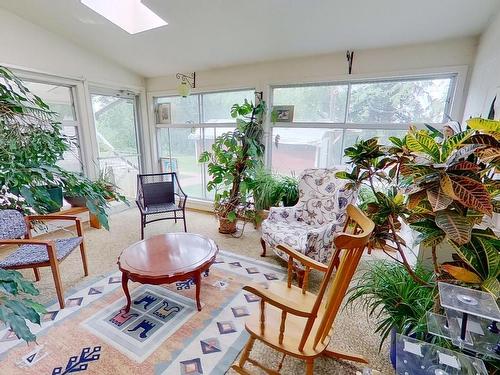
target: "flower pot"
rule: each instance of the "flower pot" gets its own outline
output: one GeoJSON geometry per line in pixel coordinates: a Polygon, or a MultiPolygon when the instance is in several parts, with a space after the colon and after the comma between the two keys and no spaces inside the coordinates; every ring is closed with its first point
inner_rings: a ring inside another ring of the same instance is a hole
{"type": "Polygon", "coordinates": [[[73,207],[86,207],[86,198],[82,196],[66,196],[65,194],[64,199],[73,207]]]}
{"type": "Polygon", "coordinates": [[[52,202],[51,203],[47,208],[46,206],[48,213],[53,213],[58,211],[62,208],[63,204],[63,191],[61,187],[46,187],[46,190],[52,202]]]}
{"type": "Polygon", "coordinates": [[[390,360],[392,365],[395,370],[396,368],[396,339],[397,329],[393,327],[391,331],[390,338],[390,360]]]}
{"type": "Polygon", "coordinates": [[[219,218],[219,233],[226,234],[231,234],[236,232],[237,230],[236,228],[237,220],[231,221],[233,222],[230,221],[226,218],[219,218]]]}

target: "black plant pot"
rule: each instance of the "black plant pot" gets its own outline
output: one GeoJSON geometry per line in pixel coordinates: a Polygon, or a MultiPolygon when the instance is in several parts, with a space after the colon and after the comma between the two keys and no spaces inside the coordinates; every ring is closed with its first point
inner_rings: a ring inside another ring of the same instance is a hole
{"type": "Polygon", "coordinates": [[[46,190],[52,202],[51,203],[48,207],[46,207],[49,213],[53,213],[58,211],[62,208],[63,204],[63,191],[61,187],[47,187],[46,190]]]}
{"type": "Polygon", "coordinates": [[[86,198],[82,196],[66,196],[65,194],[64,199],[73,207],[86,207],[86,198]]]}

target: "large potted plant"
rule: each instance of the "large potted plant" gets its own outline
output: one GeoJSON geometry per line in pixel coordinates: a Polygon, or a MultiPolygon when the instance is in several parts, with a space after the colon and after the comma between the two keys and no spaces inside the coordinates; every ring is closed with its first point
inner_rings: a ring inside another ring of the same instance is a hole
{"type": "MultiPolygon", "coordinates": [[[[368,194],[360,194],[362,200],[361,205],[377,225],[371,244],[387,252],[422,290],[431,290],[434,297],[433,310],[440,311],[439,301],[435,287],[435,281],[443,280],[486,290],[498,298],[499,294],[500,254],[500,241],[493,229],[483,226],[485,217],[499,210],[500,185],[494,174],[498,171],[500,159],[500,122],[480,119],[470,119],[466,130],[441,132],[431,127],[421,130],[412,127],[403,139],[391,137],[392,146],[381,146],[376,139],[358,142],[346,151],[353,164],[351,172],[339,173],[339,177],[351,179],[352,185],[367,185],[368,194]],[[405,242],[397,232],[403,221],[419,234],[418,241],[432,248],[433,266],[431,270],[432,278],[423,277],[404,257],[405,242]],[[439,244],[447,243],[456,251],[454,261],[441,264],[438,259],[439,244]],[[400,257],[395,257],[390,253],[391,249],[399,252],[400,257]]],[[[370,284],[379,273],[377,267],[363,275],[350,301],[367,297],[368,306],[379,297],[370,284]]],[[[378,313],[390,320],[394,318],[394,312],[383,303],[377,303],[378,313]]],[[[412,334],[419,325],[415,324],[412,331],[401,330],[399,324],[393,324],[400,333],[412,334]]],[[[386,337],[388,326],[384,325],[381,329],[386,337]]],[[[397,291],[399,287],[392,284],[391,291],[397,291]]]]}
{"type": "Polygon", "coordinates": [[[63,134],[61,124],[57,121],[57,117],[39,97],[31,93],[15,75],[9,70],[0,66],[0,186],[6,185],[11,193],[23,197],[23,207],[30,207],[37,213],[43,214],[59,209],[61,205],[62,189],[67,185],[69,186],[77,181],[87,199],[87,206],[91,212],[97,216],[104,227],[108,228],[106,208],[107,200],[103,198],[122,199],[117,194],[109,193],[102,185],[76,173],[66,171],[57,164],[62,158],[64,153],[70,150],[72,140],[63,134]],[[59,202],[55,202],[48,189],[57,187],[59,202]]]}
{"type": "Polygon", "coordinates": [[[238,218],[249,219],[256,219],[250,196],[250,188],[255,169],[261,167],[264,150],[264,146],[262,142],[263,132],[263,121],[267,107],[263,100],[254,105],[246,100],[242,105],[235,104],[231,110],[231,116],[236,119],[236,130],[227,132],[216,138],[210,152],[206,151],[200,155],[199,162],[207,164],[207,168],[211,179],[207,184],[208,191],[215,191],[214,205],[216,214],[219,219],[219,232],[227,234],[236,233],[236,225],[238,218]]]}

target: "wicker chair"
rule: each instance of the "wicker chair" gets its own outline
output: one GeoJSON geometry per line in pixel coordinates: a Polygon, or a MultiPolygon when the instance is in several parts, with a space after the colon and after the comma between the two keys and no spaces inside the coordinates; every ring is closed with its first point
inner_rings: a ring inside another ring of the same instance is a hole
{"type": "Polygon", "coordinates": [[[19,211],[7,209],[9,210],[0,210],[0,245],[18,245],[17,249],[0,262],[0,268],[9,269],[22,269],[33,268],[36,281],[40,281],[40,276],[38,268],[50,266],[54,279],[58,300],[62,310],[64,307],[64,294],[61,281],[59,269],[59,263],[67,257],[75,249],[80,248],[85,277],[88,273],[81,223],[77,217],[56,215],[46,216],[30,216],[24,217],[19,211]],[[49,220],[67,220],[74,221],[77,231],[77,237],[66,238],[51,240],[39,240],[31,238],[31,229],[33,221],[47,221],[49,220]]]}
{"type": "Polygon", "coordinates": [[[137,192],[137,197],[136,202],[141,214],[141,239],[144,239],[144,229],[147,224],[157,221],[164,220],[175,220],[176,224],[178,219],[182,219],[184,223],[184,230],[187,231],[185,216],[185,207],[187,196],[180,186],[176,173],[171,173],[149,174],[144,174],[138,175],[137,192]],[[154,219],[148,221],[147,217],[151,215],[170,214],[174,214],[154,219]],[[180,212],[183,215],[179,216],[180,212]]]}

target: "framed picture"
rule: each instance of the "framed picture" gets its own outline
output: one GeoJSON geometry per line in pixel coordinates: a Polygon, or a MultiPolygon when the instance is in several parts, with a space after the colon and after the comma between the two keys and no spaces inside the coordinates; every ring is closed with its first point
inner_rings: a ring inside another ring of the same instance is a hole
{"type": "Polygon", "coordinates": [[[277,122],[293,122],[294,111],[294,107],[295,106],[292,105],[288,106],[274,106],[272,111],[273,113],[273,119],[277,122]]]}
{"type": "Polygon", "coordinates": [[[176,158],[160,158],[160,162],[161,172],[163,173],[167,173],[174,172],[178,173],[178,162],[176,158]]]}
{"type": "Polygon", "coordinates": [[[162,103],[157,105],[157,120],[159,124],[171,124],[171,103],[162,103]]]}

